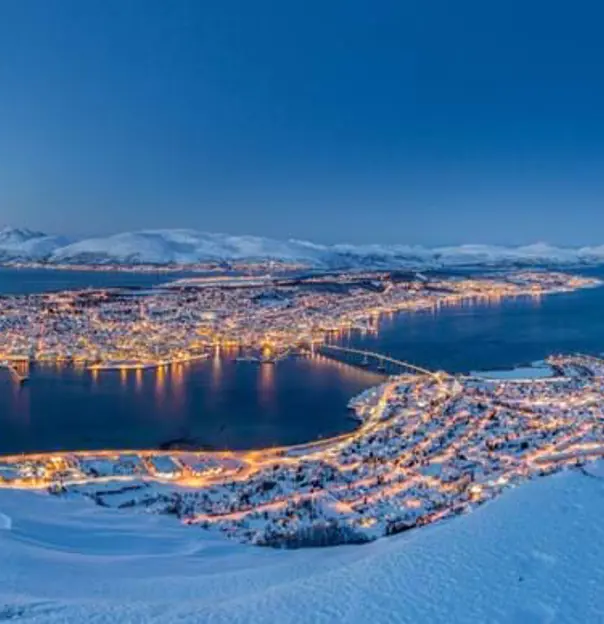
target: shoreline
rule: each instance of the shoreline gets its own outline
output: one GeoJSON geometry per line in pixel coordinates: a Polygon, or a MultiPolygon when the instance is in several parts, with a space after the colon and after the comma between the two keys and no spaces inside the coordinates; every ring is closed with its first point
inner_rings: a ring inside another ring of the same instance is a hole
{"type": "MultiPolygon", "coordinates": [[[[166,318],[148,319],[148,313],[141,312],[126,324],[122,334],[118,331],[120,315],[114,321],[113,300],[107,303],[109,319],[99,321],[103,307],[103,294],[112,290],[117,293],[118,311],[132,315],[134,310],[143,310],[143,304],[119,300],[120,289],[102,289],[88,293],[64,291],[50,295],[33,295],[31,316],[36,326],[44,326],[46,302],[71,297],[70,306],[95,304],[100,312],[87,319],[89,336],[82,334],[82,328],[77,335],[58,333],[50,351],[40,346],[40,340],[18,334],[4,339],[8,343],[0,354],[0,361],[44,361],[61,363],[70,359],[82,362],[96,362],[90,368],[97,370],[161,367],[169,363],[210,356],[211,349],[234,346],[281,352],[306,346],[325,345],[332,334],[354,329],[371,330],[376,319],[392,313],[415,312],[471,302],[510,299],[521,297],[539,297],[603,286],[603,280],[553,273],[520,272],[508,275],[503,282],[494,282],[484,279],[446,282],[449,290],[438,293],[430,291],[410,294],[403,288],[392,301],[384,296],[396,289],[393,283],[387,284],[379,295],[362,302],[343,317],[337,308],[325,313],[325,318],[310,327],[294,317],[305,312],[307,304],[301,304],[302,309],[293,311],[288,305],[279,309],[283,324],[279,329],[279,339],[272,339],[273,328],[264,326],[265,309],[255,312],[261,318],[260,329],[251,330],[245,324],[243,310],[239,310],[241,327],[219,330],[215,326],[216,315],[212,312],[204,318],[197,318],[190,309],[185,320],[180,319],[181,297],[186,289],[170,294],[158,290],[149,292],[147,305],[168,306],[171,312],[166,318]],[[94,343],[99,325],[112,334],[112,342],[94,343]],[[158,345],[170,345],[171,354],[156,361],[158,345]],[[126,335],[134,333],[137,341],[125,341],[126,335]],[[87,346],[82,346],[82,335],[86,337],[87,346]],[[10,348],[13,343],[19,344],[17,351],[10,348]],[[115,358],[118,351],[123,357],[115,358]],[[178,338],[174,346],[175,332],[178,338]],[[125,348],[124,342],[132,343],[125,348]]],[[[12,295],[4,299],[4,305],[13,313],[12,303],[23,299],[23,295],[12,295]]],[[[202,303],[207,295],[205,287],[193,291],[202,303]]],[[[220,283],[215,283],[208,291],[220,291],[220,283]]],[[[248,313],[250,303],[245,301],[248,313]]]]}
{"type": "MultiPolygon", "coordinates": [[[[604,395],[604,361],[591,355],[550,356],[542,367],[516,367],[509,371],[486,371],[468,376],[429,371],[393,360],[415,373],[393,376],[349,399],[359,427],[342,434],[299,444],[240,451],[130,449],[41,453],[0,456],[0,488],[45,490],[56,495],[84,496],[103,506],[129,507],[173,515],[186,525],[196,525],[235,540],[258,545],[291,547],[366,542],[442,520],[471,510],[502,493],[507,487],[604,456],[604,438],[599,435],[598,407],[604,395]]],[[[481,300],[480,292],[445,294],[444,299],[481,300]]],[[[500,298],[533,294],[530,284],[505,293],[500,298]]],[[[352,349],[356,353],[385,361],[389,356],[352,349]]],[[[539,296],[568,290],[559,287],[539,290],[539,296]]],[[[402,308],[422,306],[423,300],[403,301],[402,308]]],[[[579,281],[570,291],[597,283],[579,281]]],[[[122,366],[140,367],[142,363],[132,362],[122,366]]],[[[462,283],[470,289],[475,281],[462,283]]],[[[547,275],[544,280],[561,279],[547,275]]]]}
{"type": "Polygon", "coordinates": [[[548,365],[560,367],[566,376],[535,381],[480,379],[439,373],[397,376],[350,399],[361,425],[350,433],[298,445],[274,447],[245,452],[176,450],[154,451],[129,450],[31,454],[0,457],[1,488],[45,490],[60,497],[64,493],[92,498],[100,506],[137,507],[175,515],[182,523],[221,532],[227,537],[259,545],[298,547],[315,544],[362,543],[439,521],[473,509],[499,495],[510,485],[520,484],[534,476],[551,474],[570,466],[581,465],[604,456],[604,438],[590,432],[604,388],[604,359],[580,355],[548,357],[548,365]],[[468,437],[468,450],[452,452],[449,430],[464,438],[467,427],[483,433],[487,444],[468,471],[468,457],[482,448],[482,441],[475,451],[468,437]],[[559,425],[551,429],[542,409],[558,413],[560,396],[578,392],[576,410],[572,401],[559,425]],[[319,466],[327,481],[317,481],[316,486],[298,485],[300,474],[311,480],[319,466]],[[487,434],[496,413],[503,421],[495,438],[487,434]],[[467,412],[468,400],[480,411],[472,418],[467,412]],[[494,457],[503,448],[504,464],[494,457]],[[238,492],[239,501],[233,508],[232,495],[238,492]],[[402,514],[397,521],[392,514],[396,508],[402,514]],[[330,472],[341,475],[331,484],[330,472]],[[380,470],[383,461],[388,461],[388,470],[380,470]],[[344,476],[353,469],[354,480],[344,476]],[[230,503],[219,502],[225,495],[230,503]],[[255,501],[247,499],[254,491],[255,501]]]}

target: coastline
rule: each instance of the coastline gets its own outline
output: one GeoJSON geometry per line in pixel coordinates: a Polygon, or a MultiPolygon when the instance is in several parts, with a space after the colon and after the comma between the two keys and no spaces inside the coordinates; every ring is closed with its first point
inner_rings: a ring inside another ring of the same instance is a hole
{"type": "MultiPolygon", "coordinates": [[[[574,427],[572,417],[565,417],[562,428],[551,429],[540,422],[540,404],[555,406],[559,392],[582,392],[590,406],[603,369],[596,357],[568,356],[550,360],[548,364],[569,371],[559,379],[541,375],[543,383],[537,383],[534,367],[467,377],[415,368],[417,374],[397,375],[349,400],[360,425],[349,433],[292,446],[281,446],[248,451],[133,450],[64,452],[0,457],[0,485],[8,488],[49,490],[52,494],[89,497],[101,505],[138,507],[174,515],[183,522],[219,532],[232,539],[262,545],[298,546],[328,543],[369,541],[464,513],[499,495],[508,485],[523,482],[533,474],[551,474],[576,461],[585,461],[602,455],[604,444],[586,443],[563,453],[553,453],[544,441],[574,427]],[[521,440],[543,426],[544,437],[522,442],[521,450],[505,451],[503,465],[490,457],[499,448],[508,449],[512,432],[521,440]],[[502,413],[499,436],[482,446],[494,414],[502,413]],[[514,416],[518,409],[528,423],[514,416]],[[223,502],[228,491],[230,503],[223,502]]],[[[588,411],[583,431],[590,434],[592,425],[588,411]]]]}
{"type": "Polygon", "coordinates": [[[523,483],[535,475],[549,475],[571,465],[580,465],[604,456],[604,438],[599,439],[591,420],[604,388],[604,361],[590,356],[553,356],[547,364],[562,368],[566,376],[535,379],[497,379],[448,375],[444,372],[396,376],[350,400],[360,424],[353,432],[299,445],[261,449],[247,452],[225,451],[215,452],[186,450],[142,451],[134,450],[49,453],[0,457],[0,488],[46,490],[52,494],[90,497],[100,505],[152,509],[157,513],[172,513],[184,523],[222,532],[226,537],[254,544],[287,547],[365,542],[436,522],[470,511],[499,495],[511,485],[523,483]],[[461,453],[447,441],[454,430],[462,441],[468,428],[485,435],[497,410],[504,417],[498,437],[478,438],[461,453]],[[579,391],[578,413],[571,403],[570,412],[553,430],[547,423],[555,416],[560,394],[568,390],[579,391]],[[207,496],[223,496],[228,492],[238,492],[241,500],[237,505],[214,502],[205,510],[207,496]],[[297,486],[299,475],[314,475],[341,474],[313,486],[297,486]],[[301,522],[281,532],[279,522],[294,512],[301,522]],[[467,412],[468,400],[480,411],[472,420],[467,412]],[[542,429],[546,437],[534,436],[535,428],[542,429]],[[502,447],[505,463],[495,457],[502,447]],[[468,457],[480,452],[467,469],[468,457]],[[391,519],[395,509],[402,513],[398,520],[391,519]],[[355,480],[344,476],[353,468],[355,480]],[[256,500],[252,503],[247,492],[255,492],[256,500]],[[274,489],[280,479],[284,484],[274,489]]]}

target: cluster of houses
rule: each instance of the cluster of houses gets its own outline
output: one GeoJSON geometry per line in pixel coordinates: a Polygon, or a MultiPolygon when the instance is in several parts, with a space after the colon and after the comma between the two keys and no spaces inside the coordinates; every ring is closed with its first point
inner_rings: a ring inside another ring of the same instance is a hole
{"type": "Polygon", "coordinates": [[[330,333],[357,328],[363,330],[374,328],[380,315],[402,310],[416,311],[476,298],[499,298],[509,296],[531,296],[592,286],[596,280],[549,272],[519,272],[488,278],[395,279],[392,275],[354,274],[354,282],[349,273],[331,275],[329,285],[315,277],[295,280],[221,280],[205,280],[203,287],[190,281],[169,288],[160,287],[140,292],[123,290],[91,290],[4,297],[0,299],[0,360],[9,362],[13,360],[71,362],[98,368],[135,368],[160,366],[209,356],[210,350],[220,347],[264,348],[283,353],[300,346],[323,342],[330,333]]]}
{"type": "Polygon", "coordinates": [[[269,448],[262,451],[222,452],[162,451],[86,452],[0,458],[0,482],[1,486],[49,488],[52,493],[85,496],[102,505],[154,513],[169,513],[183,521],[243,542],[263,545],[300,546],[365,542],[465,512],[524,480],[596,459],[604,454],[604,361],[595,356],[574,355],[550,357],[551,377],[531,380],[496,380],[439,373],[397,376],[363,393],[351,402],[361,423],[355,432],[296,447],[269,448]]]}

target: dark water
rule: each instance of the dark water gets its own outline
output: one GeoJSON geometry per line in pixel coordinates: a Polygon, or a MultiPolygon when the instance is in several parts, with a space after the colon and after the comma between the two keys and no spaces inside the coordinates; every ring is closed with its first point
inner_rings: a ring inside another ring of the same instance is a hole
{"type": "Polygon", "coordinates": [[[141,288],[149,287],[193,275],[198,276],[202,274],[168,272],[146,273],[128,272],[88,271],[43,269],[13,269],[0,267],[0,294],[28,294],[72,289],[124,287],[141,288]]]}
{"type": "MultiPolygon", "coordinates": [[[[594,354],[604,352],[604,287],[551,295],[538,299],[529,298],[509,299],[496,303],[468,303],[454,307],[442,308],[436,312],[403,313],[382,320],[379,335],[355,336],[343,340],[344,344],[390,354],[400,359],[430,368],[457,372],[508,368],[542,359],[553,353],[581,352],[594,354]]],[[[591,269],[581,273],[604,279],[604,269],[591,269]]]]}
{"type": "MultiPolygon", "coordinates": [[[[350,430],[356,426],[345,407],[350,397],[381,380],[376,374],[326,360],[289,359],[274,366],[234,362],[231,356],[170,369],[165,372],[104,372],[95,378],[88,372],[65,368],[35,367],[27,384],[20,388],[12,383],[6,371],[0,371],[0,453],[83,448],[153,448],[174,439],[212,448],[257,448],[269,445],[298,443],[350,430]]],[[[553,352],[604,352],[604,287],[546,297],[540,300],[520,299],[489,305],[468,305],[444,308],[434,314],[428,312],[401,314],[383,320],[379,336],[352,336],[342,342],[369,349],[380,351],[429,368],[456,371],[503,368],[540,359],[553,352]]],[[[42,273],[55,285],[49,290],[65,287],[61,280],[69,279],[72,288],[91,284],[77,283],[77,273],[55,277],[42,273]]],[[[110,281],[94,285],[113,286],[127,274],[97,274],[101,279],[110,281]]],[[[0,273],[0,288],[17,278],[0,273]]],[[[590,274],[604,276],[604,269],[590,274]]],[[[156,279],[146,274],[133,277],[156,279]]]]}
{"type": "Polygon", "coordinates": [[[28,382],[22,388],[13,383],[4,370],[0,377],[0,398],[2,402],[0,417],[0,453],[42,450],[121,448],[156,448],[170,441],[186,442],[195,446],[217,449],[261,448],[269,445],[294,444],[351,430],[357,425],[346,408],[348,400],[363,389],[380,382],[383,378],[360,369],[328,360],[290,359],[272,365],[238,362],[226,357],[170,367],[165,371],[106,371],[94,376],[88,371],[38,365],[33,368],[28,382]]]}

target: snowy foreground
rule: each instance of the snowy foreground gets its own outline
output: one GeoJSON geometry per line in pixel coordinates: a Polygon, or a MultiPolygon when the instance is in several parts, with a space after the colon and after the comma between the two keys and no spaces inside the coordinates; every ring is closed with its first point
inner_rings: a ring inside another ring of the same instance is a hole
{"type": "Polygon", "coordinates": [[[82,500],[61,500],[42,493],[0,490],[0,620],[53,623],[108,622],[536,622],[596,622],[604,619],[604,523],[604,471],[597,464],[585,473],[575,469],[532,481],[465,516],[365,545],[315,550],[287,551],[254,548],[217,540],[158,516],[143,516],[101,508],[82,500]]]}

